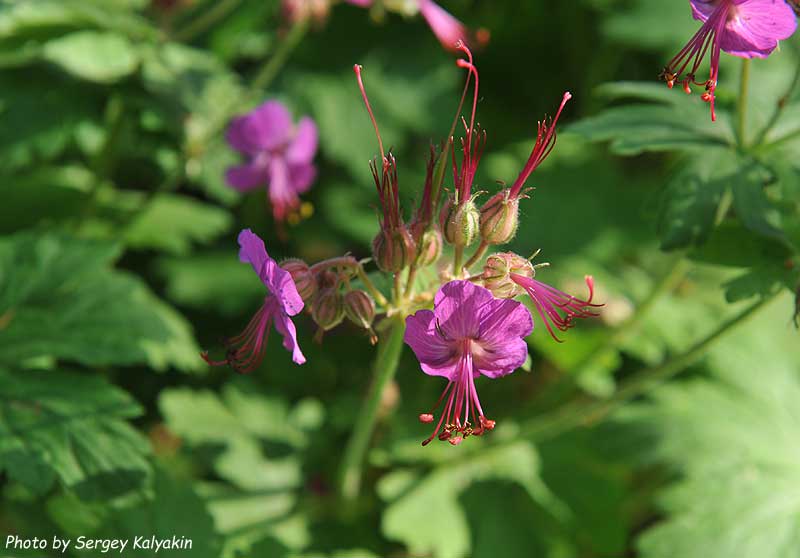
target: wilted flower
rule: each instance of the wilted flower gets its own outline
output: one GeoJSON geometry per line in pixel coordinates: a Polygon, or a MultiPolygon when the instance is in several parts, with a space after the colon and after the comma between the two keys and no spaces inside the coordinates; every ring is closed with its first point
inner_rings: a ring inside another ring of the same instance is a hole
{"type": "Polygon", "coordinates": [[[211,360],[205,351],[201,356],[212,366],[229,365],[238,372],[247,373],[256,368],[262,360],[270,328],[272,324],[283,337],[283,345],[292,355],[293,361],[297,364],[303,364],[306,360],[297,342],[295,325],[290,318],[302,311],[304,305],[290,273],[280,267],[267,253],[262,239],[256,235],[248,228],[239,233],[238,241],[240,248],[239,257],[240,261],[250,263],[257,274],[269,291],[261,306],[242,333],[226,342],[228,349],[225,359],[220,361],[211,360]]]}
{"type": "Polygon", "coordinates": [[[478,397],[474,380],[481,375],[494,379],[511,373],[525,362],[527,355],[527,345],[523,338],[531,333],[533,325],[529,311],[517,301],[495,299],[488,290],[467,281],[451,281],[440,288],[436,295],[433,310],[420,310],[406,319],[405,342],[412,348],[425,374],[445,377],[449,382],[431,412],[420,415],[420,420],[426,424],[434,421],[434,411],[443,403],[443,410],[433,433],[422,445],[428,444],[435,436],[456,446],[468,435],[479,435],[494,428],[495,422],[486,418],[478,397]]]}
{"type": "Polygon", "coordinates": [[[547,119],[538,122],[536,140],[529,158],[511,188],[504,189],[493,196],[481,207],[480,227],[481,237],[489,244],[505,244],[514,238],[518,224],[518,209],[519,199],[523,192],[524,184],[530,176],[552,151],[555,146],[556,136],[556,124],[565,105],[572,97],[569,92],[565,92],[555,117],[548,122],[547,119]]]}
{"type": "Polygon", "coordinates": [[[361,75],[362,67],[356,64],[354,70],[367,111],[376,133],[381,156],[380,161],[374,160],[370,161],[370,167],[379,197],[383,215],[380,221],[380,230],[374,239],[372,245],[375,263],[383,272],[396,273],[413,263],[416,255],[416,248],[412,237],[402,218],[399,195],[399,187],[396,161],[392,153],[385,154],[378,126],[366,94],[361,75]]]}
{"type": "Polygon", "coordinates": [[[681,83],[685,93],[691,93],[691,85],[703,86],[705,90],[701,98],[710,104],[712,121],[716,120],[715,109],[715,94],[718,78],[720,51],[744,58],[766,58],[777,46],[779,41],[787,38],[793,34],[797,25],[796,18],[791,7],[783,0],[690,0],[694,18],[703,22],[702,26],[683,48],[667,65],[660,75],[671,89],[677,81],[681,83]],[[705,81],[696,82],[696,73],[710,49],[710,78],[705,81]]]}
{"type": "Polygon", "coordinates": [[[445,241],[458,247],[470,246],[479,233],[480,215],[473,201],[472,186],[486,141],[486,133],[475,124],[479,89],[479,75],[469,48],[462,42],[458,42],[458,49],[467,54],[467,60],[461,59],[457,61],[458,66],[468,70],[467,86],[471,75],[475,79],[472,109],[469,124],[464,121],[465,137],[461,139],[462,154],[461,167],[456,162],[455,151],[453,155],[453,173],[455,192],[445,203],[440,214],[440,222],[445,241]]]}
{"type": "Polygon", "coordinates": [[[275,220],[283,220],[289,212],[298,208],[300,204],[299,194],[309,190],[316,175],[316,169],[313,160],[317,150],[318,138],[317,128],[311,117],[303,117],[295,127],[288,109],[279,101],[267,101],[248,114],[236,118],[231,122],[226,135],[229,144],[246,157],[247,163],[229,168],[226,173],[226,179],[229,185],[240,191],[245,192],[266,184],[275,220]]]}
{"type": "MultiPolygon", "coordinates": [[[[567,294],[535,279],[537,269],[549,266],[548,262],[534,265],[529,260],[511,252],[493,254],[488,257],[481,277],[486,287],[498,298],[512,298],[526,292],[530,297],[547,330],[556,341],[562,342],[554,333],[553,326],[564,332],[575,324],[573,319],[595,317],[599,315],[592,310],[604,305],[592,303],[594,291],[594,282],[592,276],[586,276],[585,280],[589,290],[588,300],[582,300],[567,294]]],[[[538,250],[533,256],[538,255],[538,250]]]]}

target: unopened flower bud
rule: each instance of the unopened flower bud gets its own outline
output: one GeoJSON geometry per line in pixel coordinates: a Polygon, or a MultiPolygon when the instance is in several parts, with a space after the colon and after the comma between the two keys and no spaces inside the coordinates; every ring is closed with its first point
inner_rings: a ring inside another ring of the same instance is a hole
{"type": "Polygon", "coordinates": [[[344,318],[345,314],[343,299],[339,292],[334,288],[329,288],[318,291],[315,297],[312,306],[312,319],[319,325],[321,329],[326,331],[331,329],[341,323],[344,318]]]}
{"type": "Polygon", "coordinates": [[[292,258],[284,261],[280,264],[282,268],[290,273],[299,294],[305,303],[309,303],[317,292],[317,282],[308,265],[303,260],[292,258]]]}
{"type": "Polygon", "coordinates": [[[445,240],[450,244],[457,246],[465,247],[471,245],[476,238],[479,232],[480,214],[474,203],[471,199],[461,204],[456,204],[451,196],[444,205],[440,214],[440,221],[441,227],[445,240]]]}
{"type": "Polygon", "coordinates": [[[417,259],[416,263],[417,267],[425,267],[434,264],[439,258],[442,251],[443,241],[441,233],[436,229],[429,229],[424,233],[419,241],[417,259]]]}
{"type": "Polygon", "coordinates": [[[508,243],[516,234],[518,222],[519,198],[510,196],[510,189],[505,189],[492,197],[484,204],[480,211],[480,228],[481,238],[489,244],[496,245],[508,243]]]}
{"type": "Polygon", "coordinates": [[[412,238],[407,228],[402,225],[398,228],[382,229],[374,239],[372,244],[374,261],[380,270],[386,273],[398,273],[413,262],[416,255],[416,248],[412,238]]]}
{"type": "Polygon", "coordinates": [[[374,345],[377,341],[377,337],[374,333],[371,326],[375,317],[375,302],[369,294],[361,290],[348,291],[344,296],[344,308],[346,316],[350,321],[367,330],[370,334],[370,340],[374,345]]]}
{"type": "Polygon", "coordinates": [[[535,273],[534,268],[530,261],[516,254],[509,252],[492,254],[487,258],[482,277],[485,286],[495,297],[503,299],[512,298],[525,292],[523,288],[510,278],[511,273],[531,278],[535,273]]]}

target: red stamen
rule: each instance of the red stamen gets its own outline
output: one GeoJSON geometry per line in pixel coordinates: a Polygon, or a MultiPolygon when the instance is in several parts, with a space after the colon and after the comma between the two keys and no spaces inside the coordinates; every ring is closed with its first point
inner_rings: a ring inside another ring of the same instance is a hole
{"type": "Polygon", "coordinates": [[[556,125],[565,105],[572,97],[571,92],[565,92],[555,117],[550,120],[549,125],[546,120],[537,122],[537,137],[533,148],[528,160],[512,186],[509,195],[512,199],[518,197],[524,184],[537,167],[547,158],[554,148],[557,136],[556,131],[556,125]]]}
{"type": "Polygon", "coordinates": [[[379,131],[378,125],[370,105],[361,76],[362,66],[355,63],[354,67],[354,71],[357,77],[358,85],[360,90],[370,118],[372,122],[378,140],[381,157],[385,164],[386,159],[382,141],[379,131]]]}

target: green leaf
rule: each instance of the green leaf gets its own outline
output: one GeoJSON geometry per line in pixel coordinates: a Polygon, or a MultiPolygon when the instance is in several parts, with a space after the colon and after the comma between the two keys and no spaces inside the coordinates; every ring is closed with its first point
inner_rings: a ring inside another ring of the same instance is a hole
{"type": "Polygon", "coordinates": [[[49,371],[45,372],[30,371],[11,373],[0,368],[0,392],[4,393],[0,406],[0,468],[13,480],[21,483],[38,493],[45,493],[56,480],[85,500],[109,499],[140,487],[151,472],[146,456],[149,452],[149,444],[126,420],[142,415],[142,409],[128,394],[97,377],[49,371]]]}
{"type": "Polygon", "coordinates": [[[602,28],[605,35],[613,40],[639,49],[646,48],[660,52],[663,47],[671,47],[684,42],[697,31],[697,22],[692,18],[689,5],[682,2],[664,2],[660,0],[635,0],[624,9],[611,9],[610,15],[605,18],[602,28]],[[647,32],[643,33],[644,28],[647,32]]]}
{"type": "Polygon", "coordinates": [[[86,201],[91,188],[95,179],[91,172],[80,165],[56,167],[43,166],[22,175],[0,176],[0,196],[4,201],[5,214],[0,227],[0,232],[10,233],[44,221],[59,221],[68,220],[78,214],[86,201]]]}
{"type": "Polygon", "coordinates": [[[115,245],[60,236],[21,233],[0,239],[0,315],[5,326],[0,337],[0,362],[17,364],[29,358],[46,357],[72,360],[89,365],[147,363],[158,370],[172,365],[185,370],[200,369],[202,364],[188,324],[182,317],[154,296],[137,277],[107,267],[119,250],[115,245]]]}
{"type": "Polygon", "coordinates": [[[615,101],[627,99],[646,100],[648,104],[627,104],[606,109],[594,116],[585,118],[565,129],[595,142],[610,141],[611,152],[628,156],[648,152],[675,151],[695,151],[699,148],[719,147],[733,143],[733,134],[724,116],[719,117],[717,123],[711,124],[706,107],[698,98],[688,99],[674,91],[670,91],[663,85],[646,83],[619,82],[604,85],[597,90],[597,95],[615,101]]]}
{"type": "Polygon", "coordinates": [[[124,231],[123,238],[128,245],[134,248],[149,248],[180,255],[189,253],[193,243],[207,243],[229,229],[232,221],[230,214],[226,210],[199,202],[187,197],[171,194],[158,194],[153,198],[124,231]]]}
{"type": "Polygon", "coordinates": [[[139,58],[133,45],[126,37],[114,33],[94,31],[78,31],[45,43],[43,53],[45,59],[58,65],[68,72],[80,78],[101,83],[113,83],[133,73],[138,68],[139,58]]]}
{"type": "Polygon", "coordinates": [[[235,316],[254,311],[265,292],[264,287],[250,266],[241,264],[234,251],[206,253],[187,257],[164,258],[158,259],[157,268],[166,283],[166,296],[171,300],[181,305],[212,310],[226,315],[235,316]]]}
{"type": "Polygon", "coordinates": [[[776,207],[774,207],[767,197],[765,187],[769,179],[765,169],[753,165],[743,167],[735,174],[731,183],[731,188],[733,196],[733,208],[746,227],[759,234],[770,238],[783,239],[784,235],[781,229],[780,216],[776,207]]]}
{"type": "Polygon", "coordinates": [[[106,526],[100,533],[108,537],[118,538],[122,535],[128,536],[131,542],[125,552],[134,555],[139,552],[143,555],[156,555],[155,548],[149,551],[132,551],[131,546],[136,537],[163,539],[171,540],[175,536],[179,541],[184,537],[191,542],[191,548],[161,549],[157,555],[169,558],[177,558],[189,556],[200,558],[219,558],[222,546],[222,539],[217,533],[213,519],[208,511],[204,502],[186,481],[170,477],[165,472],[157,470],[154,480],[152,498],[136,506],[111,514],[106,526]]]}
{"type": "Polygon", "coordinates": [[[31,170],[34,161],[52,160],[60,155],[71,143],[80,124],[99,119],[99,112],[96,107],[100,100],[94,92],[85,89],[63,76],[54,76],[50,73],[25,70],[4,70],[0,76],[0,166],[5,173],[18,169],[31,170]],[[54,113],[60,117],[53,118],[54,113]]]}
{"type": "Polygon", "coordinates": [[[542,501],[547,492],[539,477],[539,458],[533,446],[523,442],[518,442],[494,448],[484,447],[481,452],[472,454],[469,459],[460,459],[455,463],[443,463],[424,477],[412,470],[398,469],[383,477],[377,486],[379,494],[388,504],[382,520],[382,531],[388,538],[403,542],[412,554],[428,554],[442,558],[460,558],[471,554],[471,537],[469,524],[464,511],[459,503],[459,496],[473,483],[489,479],[499,479],[519,483],[534,501],[542,501]]]}
{"type": "MultiPolygon", "coordinates": [[[[262,447],[263,441],[284,444],[296,449],[303,449],[308,443],[306,408],[303,413],[291,412],[283,400],[258,394],[251,382],[241,381],[226,385],[221,398],[212,392],[177,389],[164,391],[159,398],[159,406],[169,429],[197,448],[205,446],[223,449],[214,459],[213,466],[219,475],[244,490],[288,490],[300,484],[299,464],[294,456],[278,457],[266,457],[262,447]]],[[[298,404],[297,409],[317,404],[308,401],[298,404]]]]}
{"type": "Polygon", "coordinates": [[[659,228],[661,237],[662,249],[670,250],[704,243],[713,230],[721,202],[731,182],[731,177],[737,174],[737,159],[733,152],[721,149],[707,151],[702,158],[694,158],[686,161],[681,169],[670,181],[665,190],[659,217],[659,228]]]}
{"type": "Polygon", "coordinates": [[[638,539],[643,558],[719,558],[733,556],[757,556],[761,558],[783,558],[795,555],[800,539],[800,459],[794,437],[800,424],[796,403],[800,395],[798,335],[792,328],[775,324],[787,324],[792,302],[787,294],[763,310],[746,327],[740,326],[711,351],[705,362],[713,376],[662,386],[649,402],[637,405],[620,414],[619,420],[654,442],[646,457],[667,465],[681,476],[665,493],[660,503],[666,518],[638,539]]]}

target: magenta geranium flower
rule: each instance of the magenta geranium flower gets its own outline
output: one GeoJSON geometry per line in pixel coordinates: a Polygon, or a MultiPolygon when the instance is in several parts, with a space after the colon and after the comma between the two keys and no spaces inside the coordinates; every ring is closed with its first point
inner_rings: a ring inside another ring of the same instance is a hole
{"type": "MultiPolygon", "coordinates": [[[[460,21],[432,0],[416,0],[416,7],[444,48],[454,52],[458,50],[457,45],[460,41],[473,47],[484,45],[489,41],[490,35],[486,29],[480,29],[474,33],[460,21]]],[[[366,8],[371,6],[375,1],[371,0],[346,0],[348,3],[366,8]]],[[[413,3],[411,3],[409,9],[413,9],[413,3]]],[[[403,4],[403,10],[408,5],[403,4]]]]}
{"type": "Polygon", "coordinates": [[[419,11],[441,44],[447,49],[453,51],[458,50],[456,45],[461,41],[473,47],[487,43],[489,39],[489,33],[483,28],[473,33],[460,21],[432,0],[418,0],[417,3],[419,11]]]}
{"type": "Polygon", "coordinates": [[[239,259],[251,265],[269,291],[262,305],[241,334],[226,341],[227,353],[224,360],[216,361],[209,359],[207,351],[201,355],[209,364],[215,366],[228,365],[241,373],[248,373],[257,367],[262,360],[270,328],[272,324],[283,337],[283,346],[292,353],[292,359],[297,364],[303,364],[306,360],[297,342],[296,329],[290,317],[302,311],[304,305],[290,273],[280,267],[267,253],[263,240],[248,228],[239,233],[238,242],[240,246],[239,259]]]}
{"type": "Polygon", "coordinates": [[[703,22],[701,28],[668,64],[661,75],[671,89],[677,81],[681,83],[685,92],[691,93],[691,84],[705,87],[702,100],[710,103],[712,121],[716,119],[715,110],[715,90],[717,85],[720,54],[721,50],[733,55],[745,58],[766,58],[777,46],[779,41],[788,38],[795,32],[797,24],[793,9],[783,0],[690,0],[694,18],[703,22]],[[697,82],[695,74],[709,50],[711,52],[709,80],[697,82]]]}
{"type": "Polygon", "coordinates": [[[300,204],[299,195],[310,188],[316,176],[316,169],[313,163],[318,143],[317,127],[311,117],[303,117],[295,127],[288,109],[279,101],[267,101],[248,114],[235,118],[228,128],[226,137],[229,144],[246,158],[246,163],[228,169],[225,176],[228,184],[242,193],[261,186],[267,186],[269,198],[276,220],[283,220],[289,212],[298,208],[300,204]]]}
{"type": "Polygon", "coordinates": [[[481,375],[494,379],[510,374],[525,362],[527,355],[527,345],[523,339],[532,332],[533,324],[530,312],[517,301],[495,299],[488,290],[467,281],[452,281],[441,287],[435,297],[433,310],[421,310],[406,319],[405,342],[412,348],[425,374],[445,377],[448,382],[441,396],[431,412],[420,415],[420,420],[425,423],[433,423],[435,410],[443,404],[443,410],[433,433],[422,445],[428,444],[435,436],[457,446],[466,436],[479,435],[494,428],[495,422],[486,417],[476,391],[475,379],[481,375]]]}

